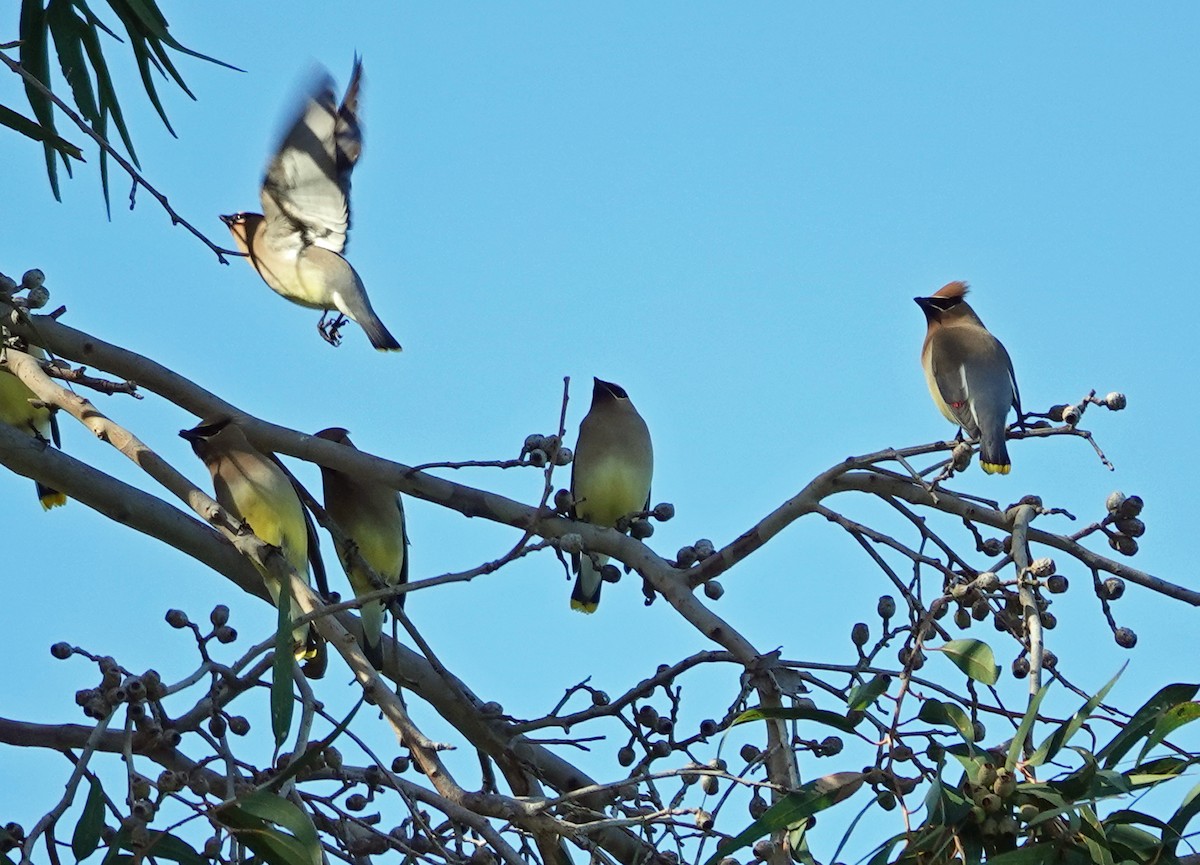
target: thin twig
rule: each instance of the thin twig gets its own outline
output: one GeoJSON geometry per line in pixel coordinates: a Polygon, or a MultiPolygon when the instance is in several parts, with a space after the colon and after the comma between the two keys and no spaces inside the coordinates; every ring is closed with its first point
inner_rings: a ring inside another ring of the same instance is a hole
{"type": "Polygon", "coordinates": [[[167,213],[174,225],[180,225],[204,243],[217,256],[219,263],[228,264],[227,256],[243,257],[242,253],[220,247],[176,212],[165,195],[159,192],[145,180],[133,165],[127,160],[101,135],[36,77],[24,69],[20,63],[0,52],[0,60],[13,72],[21,76],[25,83],[49,99],[82,131],[96,142],[131,178],[135,189],[140,186],[146,189],[159,203],[167,213]]]}

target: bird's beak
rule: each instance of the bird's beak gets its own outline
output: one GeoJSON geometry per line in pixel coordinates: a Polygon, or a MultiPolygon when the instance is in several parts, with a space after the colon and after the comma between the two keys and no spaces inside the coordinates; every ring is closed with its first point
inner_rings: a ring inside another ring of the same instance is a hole
{"type": "Polygon", "coordinates": [[[220,215],[219,218],[226,226],[231,228],[234,224],[236,222],[236,218],[232,215],[220,215]]]}
{"type": "Polygon", "coordinates": [[[200,439],[201,437],[195,429],[182,430],[177,434],[182,438],[190,442],[194,442],[200,439]]]}

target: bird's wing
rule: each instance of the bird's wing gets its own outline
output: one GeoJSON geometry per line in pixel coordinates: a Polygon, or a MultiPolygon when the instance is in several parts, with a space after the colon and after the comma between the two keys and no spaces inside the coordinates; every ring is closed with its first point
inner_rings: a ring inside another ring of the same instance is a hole
{"type": "Polygon", "coordinates": [[[978,433],[978,426],[969,405],[969,387],[964,363],[965,349],[950,331],[944,330],[937,334],[930,347],[930,368],[933,381],[948,412],[967,433],[973,436],[978,433]]]}
{"type": "MultiPolygon", "coordinates": [[[[349,198],[350,172],[361,148],[361,138],[357,136],[357,120],[352,111],[353,124],[343,117],[337,105],[330,79],[325,75],[306,98],[303,107],[268,165],[261,189],[261,199],[269,235],[300,234],[305,245],[316,245],[340,254],[345,249],[350,221],[349,198]],[[354,153],[354,159],[342,156],[343,148],[354,153]]],[[[352,86],[357,101],[357,66],[352,86]]]]}

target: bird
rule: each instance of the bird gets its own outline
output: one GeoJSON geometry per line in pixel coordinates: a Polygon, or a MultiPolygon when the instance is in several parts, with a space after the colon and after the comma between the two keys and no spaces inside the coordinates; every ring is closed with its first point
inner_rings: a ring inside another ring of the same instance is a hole
{"type": "Polygon", "coordinates": [[[358,107],[362,73],[362,61],[356,57],[350,82],[339,106],[328,73],[322,73],[310,90],[299,113],[268,164],[259,195],[263,213],[240,212],[221,216],[237,246],[271,289],[296,304],[325,311],[317,328],[332,345],[340,344],[339,330],[347,316],[362,327],[374,349],[400,352],[401,347],[373,309],[360,276],[343,256],[351,220],[349,199],[352,171],[363,149],[358,107]],[[331,324],[326,321],[331,310],[340,314],[331,324]]]}
{"type": "MultiPolygon", "coordinates": [[[[653,450],[648,427],[631,402],[625,390],[616,384],[595,377],[591,407],[581,423],[575,449],[571,478],[572,518],[607,527],[615,527],[621,518],[649,508],[653,467],[653,450]]],[[[594,564],[591,555],[575,553],[572,557],[572,565],[577,576],[571,599],[571,608],[586,613],[593,613],[598,607],[602,582],[598,568],[608,561],[607,556],[596,554],[594,564]]]]}
{"type": "MultiPolygon", "coordinates": [[[[44,444],[62,448],[56,414],[37,401],[37,397],[23,381],[5,369],[0,375],[0,420],[26,433],[44,444]]],[[[45,511],[66,504],[67,496],[35,480],[38,498],[45,511]]],[[[45,353],[39,346],[29,345],[25,350],[27,354],[39,359],[45,359],[45,353]]]]}
{"type": "Polygon", "coordinates": [[[1018,421],[1023,417],[1018,388],[1009,354],[997,338],[990,333],[965,299],[968,289],[967,282],[949,282],[931,296],[914,298],[927,319],[927,332],[921,352],[921,362],[933,401],[943,415],[971,437],[980,440],[980,465],[987,474],[1009,474],[1011,465],[1006,446],[1006,425],[1009,408],[1016,408],[1018,421]]]}
{"type": "MultiPolygon", "coordinates": [[[[206,465],[211,475],[217,502],[237,519],[247,524],[258,538],[280,549],[288,563],[303,577],[308,578],[310,549],[308,525],[303,506],[289,478],[275,461],[252,446],[241,429],[229,417],[204,421],[192,429],[182,431],[178,434],[190,443],[194,452],[206,465]]],[[[327,648],[310,623],[294,630],[297,661],[304,661],[304,674],[310,678],[322,678],[327,664],[327,648]]],[[[264,581],[273,601],[278,605],[281,587],[277,579],[264,572],[264,581]]]]}
{"type": "MultiPolygon", "coordinates": [[[[404,509],[399,492],[385,485],[322,466],[324,509],[353,545],[369,567],[388,586],[402,585],[408,582],[409,561],[404,509]]],[[[381,637],[385,604],[381,601],[370,601],[361,607],[364,653],[378,671],[383,668],[381,637]]],[[[363,569],[353,564],[351,550],[339,549],[339,557],[356,596],[360,597],[377,589],[363,569]]],[[[354,449],[347,430],[335,427],[317,431],[316,436],[354,449]]],[[[393,610],[404,606],[405,593],[392,598],[390,605],[393,610]]]]}

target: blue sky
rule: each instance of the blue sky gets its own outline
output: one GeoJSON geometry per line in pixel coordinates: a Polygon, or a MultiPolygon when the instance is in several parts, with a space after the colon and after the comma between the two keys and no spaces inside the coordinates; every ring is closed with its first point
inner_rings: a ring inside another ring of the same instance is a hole
{"type": "MultiPolygon", "coordinates": [[[[314,61],[345,83],[355,50],[364,55],[366,148],[354,178],[354,222],[348,254],[404,354],[375,354],[355,329],[335,351],[316,336],[316,315],[277,298],[241,260],[224,267],[142,193],[131,213],[115,171],[112,221],[106,221],[93,156],[54,204],[35,145],[0,135],[9,215],[0,238],[0,271],[40,267],[69,324],[155,358],[260,417],[308,431],[345,425],[361,448],[408,463],[515,457],[526,434],[554,429],[564,375],[573,377],[569,438],[586,410],[592,374],[623,384],[647,421],[656,445],[655,501],[673,501],[679,514],[650,541],[664,555],[700,537],[728,543],[824,468],[851,454],[931,441],[954,433],[930,402],[917,360],[925,322],[911,299],[956,278],[971,282],[974,309],[1010,350],[1027,409],[1076,400],[1092,388],[1129,394],[1126,413],[1088,412],[1087,423],[1118,469],[1108,473],[1081,439],[1014,443],[1010,477],[966,473],[956,488],[1007,503],[1031,492],[1090,521],[1114,487],[1145,496],[1148,531],[1133,565],[1177,583],[1194,584],[1191,547],[1198,468],[1189,453],[1200,410],[1193,397],[1200,175],[1195,157],[1198,9],[1181,3],[1139,8],[1068,4],[609,4],[580,10],[555,4],[366,4],[343,7],[212,2],[163,8],[181,42],[246,69],[244,74],[184,58],[178,62],[198,101],[171,92],[165,101],[179,140],[162,131],[118,45],[110,50],[146,176],[187,219],[227,242],[217,214],[257,208],[258,179],[298,83],[314,61]]],[[[82,662],[54,662],[46,648],[58,638],[178,677],[190,669],[186,641],[161,620],[169,606],[203,617],[214,602],[229,602],[243,635],[267,633],[274,615],[192,562],[74,504],[43,515],[27,480],[0,472],[7,525],[5,659],[25,676],[5,694],[5,716],[75,722],[71,693],[95,678],[82,662]]],[[[485,578],[414,595],[409,610],[444,660],[478,692],[525,718],[550,709],[563,689],[589,675],[612,692],[708,644],[661,603],[645,609],[635,579],[607,589],[599,614],[586,619],[568,610],[569,583],[551,556],[537,556],[485,578]]],[[[835,528],[810,517],[727,575],[719,610],[766,651],[783,645],[785,657],[851,662],[850,624],[869,617],[885,580],[835,528]]],[[[1074,588],[1059,601],[1050,643],[1080,686],[1095,691],[1128,658],[1132,666],[1113,697],[1132,709],[1161,684],[1196,676],[1177,650],[1198,637],[1194,610],[1132,586],[1116,613],[1142,640],[1133,654],[1115,647],[1083,570],[1058,557],[1074,588]]],[[[414,577],[471,567],[508,549],[513,531],[409,502],[414,577]]],[[[208,476],[175,432],[195,421],[150,395],[143,401],[96,397],[97,404],[205,486],[208,476]]],[[[65,418],[64,446],[79,457],[145,487],[136,468],[65,418]]],[[[477,469],[452,478],[534,503],[540,474],[477,469]]],[[[53,803],[65,768],[51,764],[42,796],[0,794],[0,815],[29,822],[53,803]]],[[[684,708],[695,719],[722,712],[737,683],[727,672],[684,708]]],[[[40,758],[3,750],[0,769],[38,766],[40,758]]],[[[851,514],[880,517],[866,502],[834,500],[851,514]]],[[[0,101],[20,105],[16,82],[3,80],[0,101]]]]}

